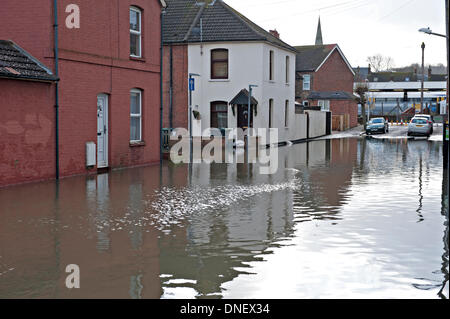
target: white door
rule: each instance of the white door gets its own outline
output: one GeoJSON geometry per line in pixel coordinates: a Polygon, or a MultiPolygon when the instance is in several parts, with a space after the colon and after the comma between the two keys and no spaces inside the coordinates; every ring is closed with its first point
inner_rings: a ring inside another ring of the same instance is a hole
{"type": "Polygon", "coordinates": [[[103,168],[108,167],[108,96],[105,94],[100,94],[97,98],[97,168],[103,168]]]}

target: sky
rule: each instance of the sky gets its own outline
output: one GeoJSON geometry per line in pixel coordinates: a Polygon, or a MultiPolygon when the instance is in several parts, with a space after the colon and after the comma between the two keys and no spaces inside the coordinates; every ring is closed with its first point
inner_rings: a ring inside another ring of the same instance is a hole
{"type": "Polygon", "coordinates": [[[445,0],[223,0],[228,4],[249,18],[257,24],[267,30],[275,29],[281,34],[281,39],[291,45],[312,45],[315,41],[318,19],[320,14],[324,44],[338,43],[340,47],[352,66],[368,66],[367,57],[380,54],[394,58],[394,67],[406,66],[415,63],[421,63],[421,43],[425,42],[425,64],[446,64],[446,43],[445,38],[418,32],[419,28],[430,27],[433,32],[445,34],[445,0]]]}

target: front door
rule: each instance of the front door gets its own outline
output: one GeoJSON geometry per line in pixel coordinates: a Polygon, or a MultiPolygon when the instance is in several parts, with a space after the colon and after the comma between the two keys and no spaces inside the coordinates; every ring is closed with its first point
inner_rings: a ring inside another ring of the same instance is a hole
{"type": "Polygon", "coordinates": [[[108,167],[108,96],[105,94],[100,94],[97,98],[97,168],[103,168],[108,167]]]}
{"type": "MultiPolygon", "coordinates": [[[[237,106],[238,112],[238,119],[237,117],[238,123],[238,128],[246,129],[248,126],[248,105],[239,105],[237,106]]],[[[252,104],[251,108],[250,121],[250,127],[253,127],[253,110],[254,106],[252,104]]]]}

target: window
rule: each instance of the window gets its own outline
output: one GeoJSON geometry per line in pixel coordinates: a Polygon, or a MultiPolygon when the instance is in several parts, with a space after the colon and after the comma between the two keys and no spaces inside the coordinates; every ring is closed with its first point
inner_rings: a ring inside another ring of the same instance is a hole
{"type": "Polygon", "coordinates": [[[274,80],[274,51],[271,50],[269,54],[269,80],[272,81],[274,80]]]}
{"type": "Polygon", "coordinates": [[[318,103],[321,108],[322,111],[330,111],[330,101],[328,100],[319,100],[318,103]]]}
{"type": "Polygon", "coordinates": [[[219,102],[212,102],[211,105],[211,122],[210,124],[211,128],[227,128],[228,126],[228,106],[227,102],[223,102],[217,101],[219,102]]]}
{"type": "Polygon", "coordinates": [[[286,100],[285,103],[285,127],[288,127],[289,111],[289,100],[286,100]]]}
{"type": "Polygon", "coordinates": [[[141,10],[132,6],[130,9],[130,56],[135,57],[142,57],[142,39],[141,10]]]}
{"type": "Polygon", "coordinates": [[[269,101],[269,128],[272,128],[273,122],[273,109],[274,101],[275,100],[271,99],[269,101]]]}
{"type": "Polygon", "coordinates": [[[228,56],[228,50],[226,49],[215,49],[211,51],[211,79],[228,79],[228,71],[229,65],[228,56]]]}
{"type": "Polygon", "coordinates": [[[287,85],[290,81],[289,73],[290,65],[290,60],[289,56],[286,56],[286,83],[287,85]]]}
{"type": "Polygon", "coordinates": [[[310,84],[311,79],[310,75],[303,75],[303,90],[310,90],[311,85],[310,84]]]}
{"type": "Polygon", "coordinates": [[[131,96],[130,103],[130,142],[138,142],[142,141],[142,91],[137,89],[133,89],[130,93],[130,98],[131,96]]]}

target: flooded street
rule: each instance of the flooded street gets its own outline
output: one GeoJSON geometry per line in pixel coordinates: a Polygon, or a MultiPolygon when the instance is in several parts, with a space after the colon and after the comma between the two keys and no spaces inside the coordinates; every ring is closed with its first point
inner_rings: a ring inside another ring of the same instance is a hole
{"type": "Polygon", "coordinates": [[[256,164],[211,164],[175,165],[167,162],[163,165],[115,171],[97,176],[68,178],[60,181],[32,184],[0,189],[0,298],[448,298],[448,218],[444,210],[449,201],[442,196],[446,193],[442,165],[442,141],[391,139],[339,138],[330,140],[321,140],[279,148],[279,168],[275,175],[260,175],[256,164]],[[82,288],[69,290],[65,285],[68,264],[80,265],[82,288]]]}

